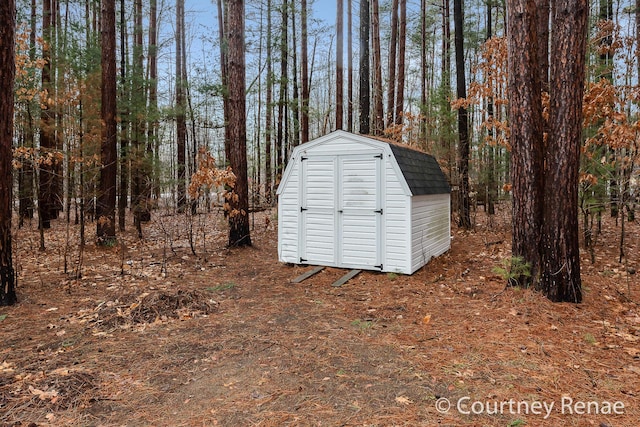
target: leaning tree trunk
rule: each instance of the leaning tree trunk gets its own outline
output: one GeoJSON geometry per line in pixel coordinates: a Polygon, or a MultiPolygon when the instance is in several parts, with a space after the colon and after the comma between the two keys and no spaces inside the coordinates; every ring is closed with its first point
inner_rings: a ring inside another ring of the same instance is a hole
{"type": "Polygon", "coordinates": [[[544,213],[544,223],[542,241],[542,272],[538,286],[551,301],[564,301],[578,303],[582,300],[579,249],[578,204],[578,186],[582,129],[582,104],[584,88],[586,41],[588,21],[588,0],[556,0],[553,19],[553,37],[551,47],[551,67],[550,130],[545,178],[545,201],[548,207],[544,213]]]}
{"type": "Polygon", "coordinates": [[[117,163],[117,131],[116,118],[117,112],[116,93],[116,42],[115,19],[115,0],[103,0],[101,11],[101,24],[102,28],[101,39],[102,57],[101,114],[102,120],[101,151],[101,163],[99,189],[96,207],[97,228],[96,233],[97,240],[99,244],[107,245],[115,243],[116,234],[115,223],[116,201],[117,163]]]}
{"type": "Polygon", "coordinates": [[[228,156],[231,168],[236,177],[233,190],[234,194],[230,199],[231,211],[229,215],[229,238],[228,242],[230,246],[251,246],[249,221],[248,184],[246,146],[246,111],[245,78],[244,13],[244,0],[229,0],[227,13],[228,21],[228,30],[226,34],[228,42],[228,86],[229,120],[227,124],[230,141],[230,152],[228,156]]]}
{"type": "Polygon", "coordinates": [[[12,192],[13,188],[12,167],[13,120],[14,116],[14,103],[13,95],[15,72],[15,17],[16,9],[15,0],[3,0],[0,4],[0,306],[11,305],[17,301],[15,290],[15,273],[12,261],[12,192]]]}
{"type": "Polygon", "coordinates": [[[540,268],[540,238],[544,201],[544,179],[543,172],[544,162],[541,93],[539,74],[530,72],[538,69],[537,51],[536,10],[535,0],[513,0],[507,3],[508,41],[508,73],[509,115],[511,126],[510,142],[511,146],[512,206],[512,254],[515,259],[521,258],[520,262],[530,264],[531,277],[523,276],[515,278],[520,285],[527,286],[536,281],[540,268]]]}

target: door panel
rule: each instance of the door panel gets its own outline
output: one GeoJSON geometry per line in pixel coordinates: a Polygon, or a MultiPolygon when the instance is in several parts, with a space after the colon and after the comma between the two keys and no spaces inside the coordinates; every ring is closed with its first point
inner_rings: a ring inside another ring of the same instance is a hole
{"type": "Polygon", "coordinates": [[[336,261],[336,245],[335,241],[336,231],[335,225],[336,203],[335,197],[336,181],[335,161],[333,157],[309,157],[302,161],[303,168],[302,209],[301,213],[302,217],[302,239],[301,246],[302,250],[301,259],[310,264],[335,265],[336,261]]]}
{"type": "Polygon", "coordinates": [[[378,260],[379,244],[379,214],[379,195],[380,191],[379,178],[380,174],[379,163],[380,159],[371,155],[359,155],[357,156],[345,156],[339,159],[339,168],[341,187],[339,195],[339,227],[341,232],[340,247],[340,263],[346,266],[374,267],[379,264],[378,260]]]}

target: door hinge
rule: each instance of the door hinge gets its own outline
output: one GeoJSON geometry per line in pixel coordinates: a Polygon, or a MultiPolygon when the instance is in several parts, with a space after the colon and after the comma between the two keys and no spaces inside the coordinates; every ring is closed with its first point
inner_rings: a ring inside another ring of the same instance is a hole
{"type": "Polygon", "coordinates": [[[376,210],[373,212],[378,213],[382,215],[383,213],[383,209],[378,209],[380,210],[376,210]]]}
{"type": "Polygon", "coordinates": [[[381,270],[383,269],[383,264],[378,265],[374,266],[374,268],[377,268],[381,270]]]}
{"type": "Polygon", "coordinates": [[[304,161],[308,159],[308,157],[301,156],[301,161],[304,161]]]}
{"type": "Polygon", "coordinates": [[[300,258],[300,263],[303,263],[307,261],[308,260],[301,257],[300,258]]]}
{"type": "Polygon", "coordinates": [[[383,154],[381,153],[379,154],[374,156],[374,158],[378,158],[381,159],[383,158],[383,154]]]}
{"type": "Polygon", "coordinates": [[[308,209],[301,206],[300,208],[300,212],[307,211],[308,209]]]}

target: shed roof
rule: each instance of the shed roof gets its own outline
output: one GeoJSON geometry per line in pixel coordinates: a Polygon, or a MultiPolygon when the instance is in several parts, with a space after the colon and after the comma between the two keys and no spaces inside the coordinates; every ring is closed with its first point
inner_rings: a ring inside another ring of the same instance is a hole
{"type": "Polygon", "coordinates": [[[391,149],[402,173],[413,195],[425,195],[450,193],[451,189],[447,179],[436,160],[433,156],[425,153],[391,143],[388,144],[391,149]]]}

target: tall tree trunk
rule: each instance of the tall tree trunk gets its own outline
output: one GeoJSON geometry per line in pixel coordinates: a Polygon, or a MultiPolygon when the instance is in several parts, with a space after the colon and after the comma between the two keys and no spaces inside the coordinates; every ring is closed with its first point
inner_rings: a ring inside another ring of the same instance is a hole
{"type": "MultiPolygon", "coordinates": [[[[471,229],[470,204],[469,195],[470,191],[469,176],[469,165],[470,147],[468,131],[468,117],[466,108],[463,107],[458,109],[458,133],[459,137],[458,154],[458,171],[460,179],[459,190],[459,224],[462,228],[471,229]]],[[[466,86],[464,52],[464,34],[463,30],[464,14],[462,0],[454,0],[454,18],[456,71],[457,93],[457,98],[466,98],[466,86]]]]}
{"type": "Polygon", "coordinates": [[[546,159],[545,182],[545,200],[548,207],[544,213],[544,223],[542,241],[542,269],[539,287],[547,297],[553,301],[562,301],[579,303],[582,299],[579,250],[578,205],[578,186],[582,129],[582,104],[584,89],[586,42],[588,23],[588,0],[555,0],[553,17],[553,37],[551,47],[551,69],[550,132],[546,159]]]}
{"type": "Polygon", "coordinates": [[[388,70],[387,103],[386,127],[388,127],[395,123],[394,113],[395,113],[396,66],[398,37],[398,0],[392,0],[391,19],[391,29],[389,49],[388,70]]]}
{"type": "MultiPolygon", "coordinates": [[[[23,163],[18,173],[19,185],[18,193],[19,197],[19,228],[23,225],[24,219],[33,219],[34,207],[34,162],[30,160],[23,163]]],[[[29,56],[33,63],[36,59],[36,42],[37,20],[37,0],[31,0],[30,29],[29,56]]],[[[32,101],[26,105],[28,119],[25,137],[26,147],[31,150],[35,148],[35,125],[32,111],[34,107],[32,101]]]]}
{"type": "Polygon", "coordinates": [[[365,135],[370,133],[370,50],[369,46],[370,32],[370,0],[360,0],[360,30],[359,34],[360,42],[359,75],[359,133],[365,135]]]}
{"type": "MultiPolygon", "coordinates": [[[[298,78],[297,42],[296,19],[296,12],[295,3],[292,3],[291,23],[292,27],[292,69],[293,80],[292,109],[293,133],[292,138],[293,136],[292,146],[294,147],[300,144],[300,102],[298,78]]],[[[287,151],[287,160],[289,156],[289,151],[287,151]]]]}
{"type": "Polygon", "coordinates": [[[120,97],[121,108],[120,115],[121,136],[120,139],[120,166],[119,183],[118,210],[118,227],[121,232],[125,230],[125,223],[126,209],[128,204],[129,172],[130,155],[129,150],[129,130],[130,126],[129,119],[131,106],[130,89],[127,78],[127,38],[127,24],[125,16],[125,0],[121,0],[120,5],[120,76],[121,80],[120,97]]]}
{"type": "MultiPolygon", "coordinates": [[[[267,26],[266,49],[266,64],[267,70],[266,79],[265,120],[265,193],[267,204],[271,206],[273,193],[272,184],[272,146],[273,124],[273,92],[274,80],[272,50],[272,0],[267,0],[267,26]]],[[[303,139],[305,132],[305,115],[303,110],[303,139]]],[[[306,115],[306,127],[308,136],[308,115],[306,115]]],[[[303,82],[303,92],[305,92],[304,87],[304,79],[303,82]]]]}
{"type": "Polygon", "coordinates": [[[101,150],[101,161],[99,191],[96,207],[97,227],[96,234],[98,243],[105,245],[113,244],[116,237],[115,219],[116,203],[117,159],[117,127],[116,123],[117,107],[116,98],[117,94],[116,83],[116,42],[115,19],[115,0],[103,0],[101,8],[101,40],[102,58],[101,111],[102,123],[101,150]]]}
{"type": "Polygon", "coordinates": [[[289,0],[284,0],[282,5],[281,18],[280,57],[280,70],[281,72],[279,84],[278,115],[276,142],[276,186],[280,181],[284,168],[283,152],[287,145],[285,139],[287,135],[285,128],[288,122],[287,115],[286,101],[288,97],[288,41],[288,18],[289,0]]]}
{"type": "Polygon", "coordinates": [[[406,36],[407,0],[399,0],[398,44],[397,75],[396,89],[395,120],[395,124],[400,125],[403,121],[402,114],[404,110],[404,96],[405,78],[406,36]]]}
{"type": "Polygon", "coordinates": [[[18,301],[15,290],[16,276],[13,266],[12,249],[12,201],[13,197],[12,154],[13,137],[15,61],[15,31],[16,7],[15,0],[5,0],[0,3],[0,156],[0,306],[13,305],[18,301]]]}
{"type": "Polygon", "coordinates": [[[184,83],[184,69],[186,65],[183,63],[184,13],[184,0],[176,0],[176,82],[175,86],[176,94],[176,129],[177,151],[177,208],[179,212],[183,211],[186,205],[186,135],[187,131],[186,122],[186,101],[184,83]]]}
{"type": "Polygon", "coordinates": [[[511,154],[511,169],[513,202],[512,229],[512,254],[514,258],[520,257],[524,263],[530,263],[531,277],[524,276],[516,278],[520,285],[527,286],[536,281],[540,271],[540,233],[543,219],[544,193],[544,182],[543,171],[544,165],[541,90],[540,75],[530,70],[538,70],[536,18],[536,7],[535,0],[513,0],[507,3],[509,75],[508,81],[511,154]]]}
{"type": "Polygon", "coordinates": [[[229,117],[228,124],[231,150],[228,154],[231,168],[236,177],[235,184],[233,189],[235,197],[231,197],[231,211],[229,215],[229,246],[251,246],[249,222],[248,184],[247,169],[246,140],[245,51],[244,40],[244,0],[228,0],[228,29],[227,33],[228,47],[228,61],[229,83],[228,87],[229,117]]]}
{"type": "MultiPolygon", "coordinates": [[[[487,211],[489,215],[495,215],[495,202],[497,198],[495,156],[495,144],[493,141],[494,133],[494,129],[493,125],[494,121],[494,104],[493,97],[490,95],[487,99],[487,121],[489,122],[488,135],[491,142],[490,143],[487,148],[488,152],[487,183],[486,196],[487,194],[487,211]]],[[[486,41],[490,40],[493,36],[492,31],[492,0],[487,0],[487,12],[486,41]]]]}
{"type": "Polygon", "coordinates": [[[145,184],[150,178],[150,164],[145,142],[146,126],[145,120],[149,117],[145,113],[147,106],[145,87],[143,63],[144,58],[143,43],[142,0],[134,0],[134,38],[132,68],[132,108],[134,112],[133,123],[133,134],[131,158],[132,171],[131,176],[132,183],[131,188],[131,199],[134,217],[134,222],[140,238],[142,238],[142,231],[140,222],[143,217],[149,218],[148,198],[145,184]]]}
{"type": "Polygon", "coordinates": [[[309,141],[309,86],[308,53],[308,30],[307,25],[308,17],[307,0],[301,0],[301,83],[302,87],[301,112],[301,144],[309,141]]]}
{"type": "Polygon", "coordinates": [[[353,39],[352,16],[352,0],[347,0],[347,130],[352,133],[354,128],[353,123],[353,112],[354,108],[353,95],[353,39]]]}
{"type": "Polygon", "coordinates": [[[343,90],[344,86],[343,75],[343,61],[344,31],[343,27],[344,7],[344,0],[337,0],[337,10],[336,29],[337,33],[336,44],[336,99],[335,122],[335,129],[343,129],[343,103],[344,97],[343,90]]]}
{"type": "Polygon", "coordinates": [[[157,19],[157,0],[150,0],[149,31],[148,62],[148,73],[149,77],[148,96],[148,104],[149,124],[147,138],[147,154],[149,158],[149,179],[147,180],[145,189],[147,198],[150,198],[152,194],[158,199],[160,192],[159,181],[157,171],[154,166],[159,160],[159,145],[158,130],[159,124],[158,103],[157,94],[158,90],[157,71],[157,36],[158,32],[157,19]],[[153,182],[152,189],[149,182],[153,182]]]}
{"type": "Polygon", "coordinates": [[[420,40],[420,58],[421,62],[420,69],[420,92],[421,96],[420,107],[420,139],[423,144],[426,144],[428,139],[427,135],[427,74],[428,65],[427,58],[427,4],[426,0],[420,0],[420,31],[421,35],[420,40]]]}
{"type": "Polygon", "coordinates": [[[542,92],[549,93],[549,42],[550,10],[550,0],[536,0],[537,18],[537,28],[538,48],[537,53],[540,76],[541,88],[542,92]]]}
{"type": "Polygon", "coordinates": [[[382,83],[382,71],[381,54],[380,31],[379,8],[379,4],[378,0],[371,0],[371,33],[373,56],[373,66],[374,70],[373,77],[373,113],[372,126],[374,135],[382,135],[384,128],[383,94],[382,83]]]}
{"type": "Polygon", "coordinates": [[[47,92],[41,113],[40,134],[41,157],[47,159],[40,163],[39,180],[39,195],[38,199],[39,223],[41,229],[48,229],[51,225],[50,220],[57,218],[56,200],[56,178],[55,173],[57,158],[55,151],[55,124],[52,100],[54,89],[52,85],[52,56],[51,52],[52,36],[52,7],[51,0],[43,0],[43,23],[42,27],[44,43],[42,50],[42,58],[44,63],[41,73],[42,89],[47,92]]]}

